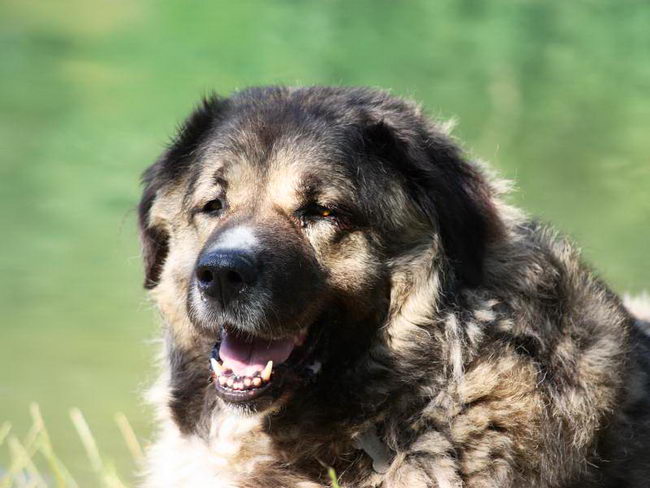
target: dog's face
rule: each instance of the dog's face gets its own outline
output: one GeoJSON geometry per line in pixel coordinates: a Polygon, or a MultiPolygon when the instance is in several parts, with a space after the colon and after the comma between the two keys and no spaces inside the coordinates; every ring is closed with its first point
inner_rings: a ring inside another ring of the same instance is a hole
{"type": "MultiPolygon", "coordinates": [[[[247,91],[226,100],[212,99],[190,117],[173,145],[145,175],[146,190],[140,207],[147,282],[172,330],[175,350],[191,359],[170,364],[172,368],[203,368],[183,378],[212,375],[212,389],[223,402],[258,409],[327,384],[367,351],[374,338],[396,308],[395,276],[423,247],[432,250],[431,258],[457,283],[471,284],[479,279],[482,253],[495,219],[487,186],[443,135],[435,132],[409,105],[380,93],[364,90],[315,88],[296,90],[273,88],[247,91]],[[198,367],[197,352],[205,353],[198,367]]],[[[185,398],[205,393],[190,380],[186,385],[176,385],[185,398]]]]}

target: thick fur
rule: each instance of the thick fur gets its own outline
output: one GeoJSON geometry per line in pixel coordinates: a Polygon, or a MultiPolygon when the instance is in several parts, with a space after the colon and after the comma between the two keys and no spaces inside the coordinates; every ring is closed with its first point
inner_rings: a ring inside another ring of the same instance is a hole
{"type": "MultiPolygon", "coordinates": [[[[642,325],[582,262],[578,250],[565,239],[501,201],[507,187],[477,163],[469,162],[444,129],[421,114],[419,107],[379,91],[351,88],[267,88],[246,90],[226,99],[212,97],[191,115],[168,150],[145,174],[140,217],[147,285],[165,323],[161,376],[150,396],[157,409],[159,433],[149,452],[144,487],[329,487],[328,467],[334,468],[343,487],[646,487],[650,478],[649,344],[642,325]],[[245,327],[272,328],[323,317],[323,370],[315,382],[297,388],[264,411],[242,412],[218,399],[209,381],[208,358],[215,339],[192,299],[194,265],[201,250],[220,230],[244,221],[264,235],[264,244],[285,264],[297,256],[314,266],[315,292],[292,271],[285,279],[300,310],[284,310],[282,290],[272,290],[239,316],[245,327]],[[296,225],[296,211],[305,195],[322,192],[342,207],[337,222],[296,225]],[[391,455],[387,473],[374,472],[370,456],[357,446],[357,438],[374,430],[391,455]],[[229,203],[222,216],[207,220],[196,211],[217,189],[229,203]],[[284,320],[275,325],[265,314],[281,314],[284,320]]],[[[641,301],[632,305],[644,314],[641,301]]]]}

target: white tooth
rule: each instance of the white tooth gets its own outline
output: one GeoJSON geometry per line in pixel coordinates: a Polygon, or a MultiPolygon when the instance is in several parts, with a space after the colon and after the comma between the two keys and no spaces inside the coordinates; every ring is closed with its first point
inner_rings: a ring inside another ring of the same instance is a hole
{"type": "Polygon", "coordinates": [[[223,368],[222,367],[214,358],[210,358],[210,361],[212,369],[218,376],[223,372],[223,368]]]}
{"type": "Polygon", "coordinates": [[[274,361],[270,360],[265,367],[260,376],[261,376],[264,381],[269,381],[271,376],[273,366],[273,362],[274,361]]]}

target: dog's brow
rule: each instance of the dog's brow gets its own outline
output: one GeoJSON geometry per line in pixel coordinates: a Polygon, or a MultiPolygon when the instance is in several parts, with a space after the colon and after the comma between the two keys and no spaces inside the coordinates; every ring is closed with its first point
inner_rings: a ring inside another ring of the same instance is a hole
{"type": "Polygon", "coordinates": [[[214,172],[212,176],[212,181],[213,181],[215,185],[221,186],[224,190],[224,191],[227,190],[228,182],[225,177],[225,168],[222,166],[215,171],[214,172]]]}
{"type": "Polygon", "coordinates": [[[183,197],[182,205],[183,209],[190,212],[189,220],[191,221],[192,215],[191,211],[193,204],[193,200],[200,176],[201,172],[197,170],[191,172],[186,191],[183,197]]]}
{"type": "Polygon", "coordinates": [[[299,193],[303,200],[307,201],[312,200],[316,198],[320,192],[320,188],[322,185],[322,180],[317,176],[312,174],[308,174],[302,177],[302,181],[298,188],[299,193]]]}
{"type": "Polygon", "coordinates": [[[332,181],[325,179],[318,175],[312,174],[306,174],[300,179],[302,180],[298,186],[298,192],[300,196],[306,200],[314,200],[323,195],[335,194],[340,195],[344,189],[341,186],[337,185],[332,181]]]}

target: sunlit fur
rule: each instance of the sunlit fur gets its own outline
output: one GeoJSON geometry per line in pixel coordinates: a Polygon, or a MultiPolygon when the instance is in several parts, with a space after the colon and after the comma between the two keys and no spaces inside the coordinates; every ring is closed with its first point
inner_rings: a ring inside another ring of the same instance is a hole
{"type": "Polygon", "coordinates": [[[164,322],[160,378],[150,393],[159,429],[149,451],[142,487],[330,487],[327,470],[333,466],[343,487],[423,488],[428,487],[646,487],[650,478],[649,344],[641,318],[650,309],[646,298],[628,302],[639,318],[631,316],[621,302],[582,262],[578,250],[557,233],[503,202],[508,187],[481,164],[468,161],[442,125],[429,121],[415,104],[369,89],[311,87],[295,89],[273,87],[247,90],[227,99],[210,98],[188,119],[170,147],[146,173],[140,216],[147,286],[164,322]],[[327,357],[318,380],[283,396],[269,408],[260,412],[237,410],[218,399],[208,380],[208,362],[217,315],[206,312],[192,299],[193,273],[198,253],[225,226],[234,221],[251,225],[260,246],[273,244],[281,253],[288,241],[321,269],[323,285],[301,305],[306,314],[291,313],[281,324],[266,315],[286,313],[269,300],[279,292],[262,294],[240,312],[244,326],[256,331],[297,326],[286,321],[312,320],[326,314],[327,357]],[[291,223],[304,186],[322,186],[330,199],[348,204],[360,215],[347,223],[318,222],[303,228],[291,223]],[[387,473],[373,472],[371,459],[354,441],[371,427],[393,455],[387,473]],[[217,191],[227,193],[230,206],[223,216],[212,220],[189,214],[217,191]]]}

